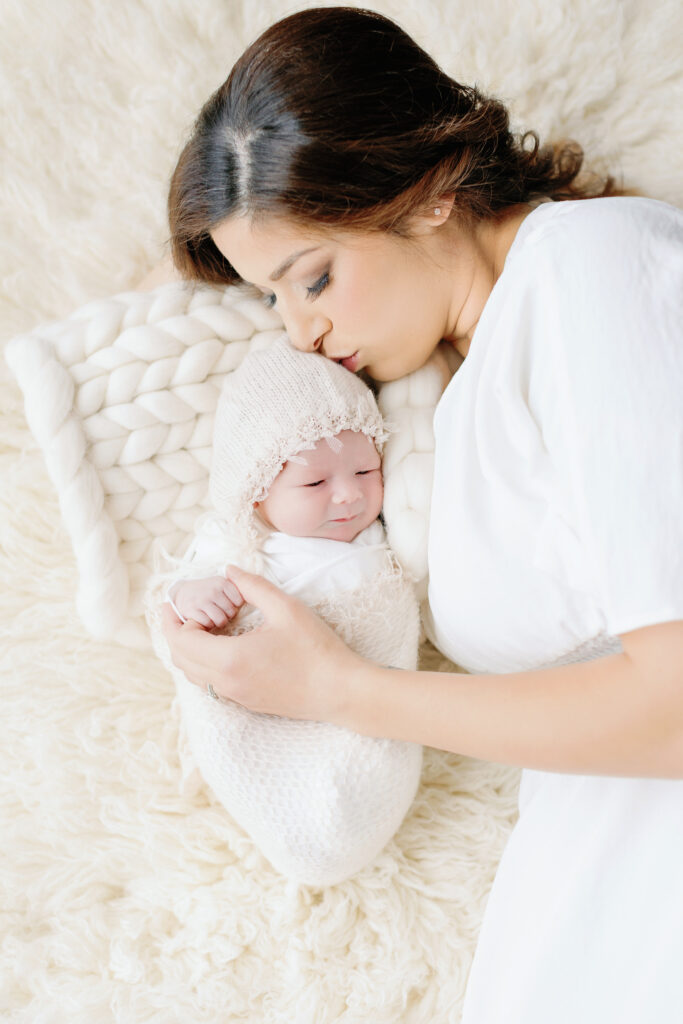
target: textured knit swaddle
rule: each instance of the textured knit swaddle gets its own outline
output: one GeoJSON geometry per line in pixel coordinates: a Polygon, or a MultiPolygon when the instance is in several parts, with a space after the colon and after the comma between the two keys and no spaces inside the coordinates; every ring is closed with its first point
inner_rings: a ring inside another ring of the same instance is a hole
{"type": "MultiPolygon", "coordinates": [[[[226,383],[217,414],[212,490],[220,515],[204,521],[184,563],[173,574],[157,575],[152,587],[150,622],[155,648],[174,676],[183,720],[193,755],[203,776],[219,800],[280,872],[298,881],[321,886],[341,881],[371,862],[399,827],[414,797],[419,781],[423,751],[419,745],[367,737],[324,723],[291,720],[253,713],[231,702],[215,702],[172,665],[159,625],[159,610],[169,578],[200,578],[222,573],[228,561],[262,573],[287,590],[296,577],[297,545],[305,547],[308,569],[312,539],[277,536],[296,556],[284,573],[269,547],[268,536],[253,523],[252,500],[266,490],[288,456],[345,429],[361,429],[381,448],[385,430],[371,393],[357,378],[322,357],[298,353],[285,343],[252,357],[226,383]],[[261,436],[254,441],[247,421],[262,409],[279,444],[264,453],[261,436]],[[295,382],[301,408],[293,408],[286,382],[295,382]],[[256,378],[257,391],[243,386],[256,378]],[[259,475],[255,466],[268,467],[259,475]],[[240,475],[248,482],[238,487],[240,475]]],[[[412,584],[405,578],[387,546],[382,525],[376,522],[352,542],[320,541],[320,570],[293,591],[330,624],[353,650],[378,663],[408,669],[416,668],[419,633],[419,611],[412,584]],[[350,570],[341,576],[334,568],[346,558],[350,570]]],[[[254,626],[254,611],[246,616],[249,628],[254,626]]],[[[235,629],[244,629],[244,614],[235,629]]]]}

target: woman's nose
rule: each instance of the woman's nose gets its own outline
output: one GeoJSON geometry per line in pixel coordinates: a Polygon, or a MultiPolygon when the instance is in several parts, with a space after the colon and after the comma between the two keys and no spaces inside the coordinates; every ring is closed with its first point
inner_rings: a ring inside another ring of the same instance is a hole
{"type": "Polygon", "coordinates": [[[285,327],[294,347],[304,352],[315,352],[320,349],[326,332],[316,334],[315,331],[294,331],[288,328],[285,322],[285,327]]]}
{"type": "Polygon", "coordinates": [[[309,317],[290,311],[281,311],[286,331],[294,347],[305,352],[319,351],[325,336],[330,329],[331,325],[324,317],[316,316],[309,317]]]}

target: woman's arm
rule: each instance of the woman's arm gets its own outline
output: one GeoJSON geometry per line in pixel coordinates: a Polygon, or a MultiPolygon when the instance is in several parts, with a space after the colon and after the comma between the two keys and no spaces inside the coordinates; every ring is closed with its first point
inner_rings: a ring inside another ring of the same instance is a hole
{"type": "Polygon", "coordinates": [[[642,628],[622,637],[624,653],[563,667],[501,675],[457,675],[441,673],[391,673],[366,664],[360,674],[353,676],[347,724],[378,734],[386,728],[392,736],[415,739],[427,744],[476,757],[550,771],[647,777],[683,777],[683,621],[642,628]]]}
{"type": "Polygon", "coordinates": [[[190,679],[254,710],[291,717],[326,720],[364,734],[413,741],[475,757],[550,771],[631,776],[683,777],[683,622],[673,622],[640,629],[622,636],[624,653],[573,665],[505,675],[472,675],[392,670],[367,662],[348,649],[330,628],[304,606],[259,577],[231,569],[229,574],[247,602],[257,605],[265,616],[264,626],[238,639],[212,636],[193,623],[181,625],[168,605],[164,611],[164,628],[174,661],[190,679]]]}

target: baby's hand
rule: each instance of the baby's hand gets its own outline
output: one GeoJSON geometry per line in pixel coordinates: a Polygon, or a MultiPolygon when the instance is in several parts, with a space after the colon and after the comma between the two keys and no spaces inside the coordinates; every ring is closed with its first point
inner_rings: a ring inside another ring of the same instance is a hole
{"type": "Polygon", "coordinates": [[[180,581],[172,588],[170,595],[176,607],[184,619],[192,619],[205,628],[221,628],[234,618],[244,601],[235,584],[224,577],[216,576],[210,578],[180,581]]]}

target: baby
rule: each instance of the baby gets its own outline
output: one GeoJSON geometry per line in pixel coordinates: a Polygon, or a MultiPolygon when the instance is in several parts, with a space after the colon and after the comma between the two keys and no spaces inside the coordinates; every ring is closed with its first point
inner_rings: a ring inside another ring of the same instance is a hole
{"type": "Polygon", "coordinates": [[[171,663],[159,626],[158,606],[165,596],[181,619],[193,619],[206,628],[239,634],[258,625],[261,613],[247,605],[226,574],[225,566],[233,563],[260,574],[312,606],[360,655],[401,668],[415,668],[420,625],[416,597],[388,546],[379,516],[383,495],[381,452],[387,434],[373,394],[358,377],[320,355],[297,352],[284,337],[267,349],[251,353],[226,380],[216,413],[210,491],[215,511],[202,518],[190,548],[173,575],[158,576],[154,582],[150,621],[155,647],[174,675],[184,724],[196,763],[215,794],[278,870],[302,883],[321,885],[342,881],[373,860],[398,828],[416,793],[423,754],[418,745],[364,737],[325,723],[294,721],[254,713],[193,685],[171,663]]]}
{"type": "MultiPolygon", "coordinates": [[[[383,528],[378,521],[383,501],[383,485],[380,455],[371,437],[363,432],[346,430],[316,442],[311,449],[291,455],[270,486],[267,495],[260,501],[254,501],[255,517],[271,534],[264,537],[261,547],[270,576],[284,589],[293,592],[293,585],[310,599],[315,577],[321,577],[317,589],[329,590],[329,580],[325,582],[325,572],[330,566],[330,558],[337,565],[358,556],[336,548],[340,542],[352,542],[365,533],[358,543],[364,546],[363,557],[384,548],[383,528]],[[288,575],[297,552],[302,558],[301,566],[308,575],[308,591],[299,578],[288,575]],[[331,544],[306,544],[298,540],[288,544],[287,537],[331,541],[331,544]]],[[[193,619],[206,628],[222,629],[235,617],[242,604],[242,598],[234,584],[223,575],[201,579],[178,581],[169,588],[168,599],[181,620],[193,619]]]]}

